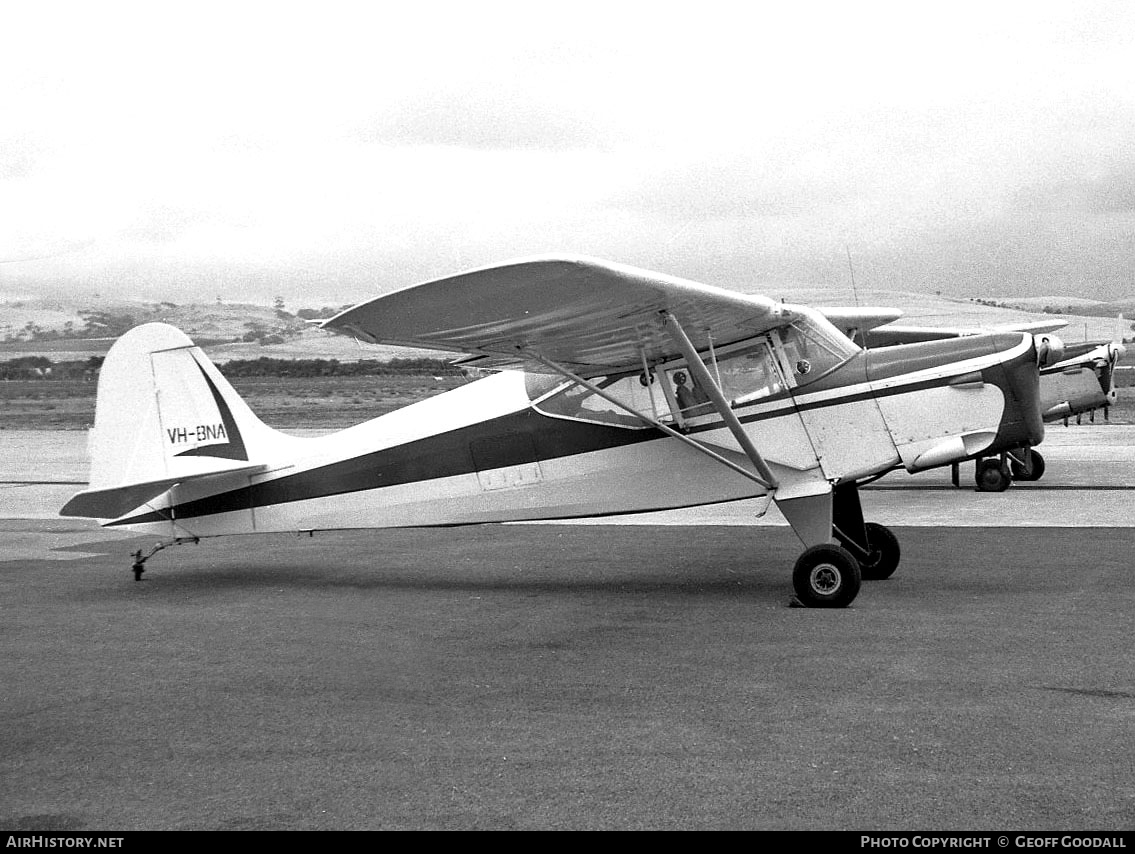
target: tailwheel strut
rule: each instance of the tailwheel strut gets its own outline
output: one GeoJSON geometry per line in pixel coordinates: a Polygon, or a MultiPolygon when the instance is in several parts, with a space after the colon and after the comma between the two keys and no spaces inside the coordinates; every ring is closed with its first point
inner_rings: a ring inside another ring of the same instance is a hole
{"type": "Polygon", "coordinates": [[[136,550],[133,554],[134,561],[132,566],[132,570],[136,581],[141,581],[145,562],[158,552],[168,547],[188,543],[198,543],[200,538],[194,537],[178,538],[160,542],[154,545],[148,552],[144,554],[142,549],[136,550]]]}

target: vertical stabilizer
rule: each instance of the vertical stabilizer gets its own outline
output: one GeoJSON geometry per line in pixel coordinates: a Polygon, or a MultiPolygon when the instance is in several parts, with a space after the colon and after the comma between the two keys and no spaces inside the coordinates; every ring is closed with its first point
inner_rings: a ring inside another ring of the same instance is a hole
{"type": "Polygon", "coordinates": [[[181,481],[260,466],[285,446],[303,441],[277,432],[258,419],[203,352],[183,332],[168,324],[150,323],[131,329],[112,346],[100,371],[95,420],[88,444],[91,466],[89,489],[75,496],[61,511],[63,515],[85,515],[112,519],[181,481]]]}

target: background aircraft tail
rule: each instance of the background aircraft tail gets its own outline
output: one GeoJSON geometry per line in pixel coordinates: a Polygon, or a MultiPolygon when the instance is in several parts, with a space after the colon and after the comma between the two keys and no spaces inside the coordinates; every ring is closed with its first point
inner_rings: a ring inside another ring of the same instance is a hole
{"type": "Polygon", "coordinates": [[[183,332],[165,323],[139,325],[122,336],[109,350],[99,375],[95,423],[88,440],[91,467],[89,488],[73,497],[61,511],[61,515],[117,518],[180,482],[221,474],[262,469],[266,460],[288,445],[304,441],[275,431],[258,419],[203,352],[183,332]]]}

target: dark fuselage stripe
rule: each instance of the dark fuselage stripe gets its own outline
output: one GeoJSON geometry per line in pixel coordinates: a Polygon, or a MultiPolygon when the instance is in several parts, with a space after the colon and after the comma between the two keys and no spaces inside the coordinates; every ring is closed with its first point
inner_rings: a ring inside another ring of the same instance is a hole
{"type": "MultiPolygon", "coordinates": [[[[547,460],[645,442],[666,436],[657,429],[636,430],[551,418],[526,409],[469,426],[250,486],[176,505],[172,514],[179,518],[190,518],[344,494],[473,473],[477,470],[472,449],[480,443],[490,442],[500,447],[515,449],[506,457],[496,453],[494,468],[547,460]]],[[[119,520],[112,525],[138,524],[168,520],[170,511],[160,511],[119,520]]]]}
{"type": "MultiPolygon", "coordinates": [[[[333,496],[474,473],[479,470],[472,450],[478,443],[491,442],[501,447],[489,469],[566,457],[668,438],[664,432],[655,428],[630,429],[546,416],[530,408],[454,430],[257,484],[180,504],[169,510],[150,512],[108,523],[112,525],[132,525],[205,516],[333,496]]],[[[873,391],[866,391],[797,405],[785,397],[786,406],[740,417],[745,424],[822,408],[949,385],[950,375],[873,391]]],[[[721,430],[723,421],[691,427],[690,434],[721,430]]]]}

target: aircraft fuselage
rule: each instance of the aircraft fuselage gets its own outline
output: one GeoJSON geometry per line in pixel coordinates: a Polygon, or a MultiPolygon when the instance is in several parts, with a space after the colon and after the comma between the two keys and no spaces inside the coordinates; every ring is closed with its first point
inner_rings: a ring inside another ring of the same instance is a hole
{"type": "MultiPolygon", "coordinates": [[[[327,437],[289,440],[264,454],[266,469],[180,483],[144,507],[108,524],[175,538],[345,528],[433,526],[594,516],[709,504],[769,494],[760,484],[707,458],[697,448],[637,419],[604,413],[560,414],[567,391],[533,391],[532,376],[508,370],[327,437]]],[[[794,368],[807,373],[805,359],[789,360],[779,379],[750,399],[738,398],[731,406],[743,428],[784,483],[855,481],[900,466],[913,471],[1038,443],[1044,435],[1037,402],[1036,353],[1030,335],[997,334],[862,351],[825,372],[791,378],[794,368]]],[[[719,416],[702,408],[672,421],[685,435],[744,467],[749,461],[719,416]]],[[[663,394],[644,387],[657,414],[663,394]]],[[[660,369],[680,373],[681,366],[660,369]]]]}

